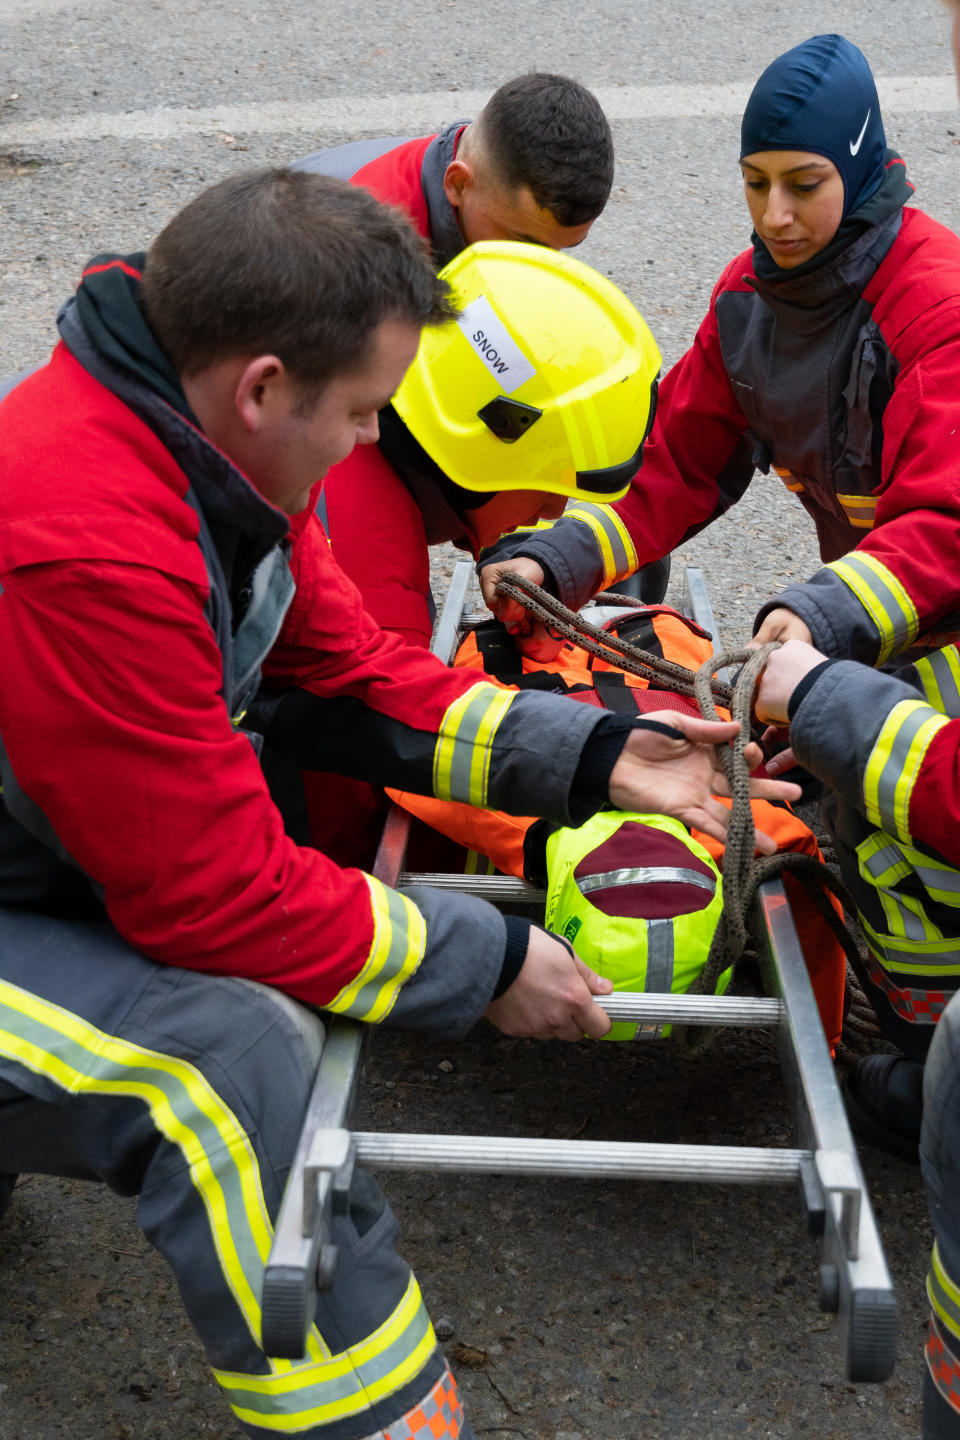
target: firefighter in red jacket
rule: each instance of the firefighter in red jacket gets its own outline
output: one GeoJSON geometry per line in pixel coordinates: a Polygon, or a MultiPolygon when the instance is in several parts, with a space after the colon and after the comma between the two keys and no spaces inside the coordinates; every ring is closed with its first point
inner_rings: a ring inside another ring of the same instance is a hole
{"type": "MultiPolygon", "coordinates": [[[[800,640],[791,640],[769,658],[757,695],[757,715],[776,726],[789,725],[790,754],[773,758],[771,770],[786,767],[796,755],[830,790],[844,795],[849,812],[862,816],[868,837],[873,830],[889,858],[885,907],[892,916],[901,898],[907,907],[923,896],[925,910],[936,892],[950,933],[949,912],[960,889],[960,654],[955,644],[921,659],[915,671],[895,675],[864,671],[863,667],[831,660],[800,640]]],[[[901,990],[905,1007],[918,1002],[928,1033],[937,1019],[924,1069],[908,1058],[873,1056],[860,1084],[871,1109],[862,1116],[885,1145],[898,1137],[901,1155],[915,1154],[920,1111],[919,1152],[936,1240],[927,1280],[930,1316],[925,1355],[922,1431],[924,1440],[960,1440],[960,1007],[960,996],[913,989],[907,976],[901,990]]],[[[951,0],[954,63],[960,77],[960,0],[951,0]]],[[[861,876],[857,856],[845,848],[838,853],[848,879],[861,876]]]]}
{"type": "MultiPolygon", "coordinates": [[[[417,357],[394,400],[380,415],[378,445],[359,448],[328,474],[317,502],[338,562],[361,591],[365,605],[377,622],[413,644],[429,645],[434,615],[430,585],[430,545],[450,541],[473,556],[507,530],[561,513],[569,497],[592,502],[623,493],[637,467],[655,399],[661,359],[655,341],[635,307],[609,280],[573,257],[514,242],[488,242],[466,249],[441,272],[463,312],[457,322],[425,330],[417,357]]],[[[385,810],[368,787],[308,772],[303,778],[312,843],[347,864],[370,864],[385,810]]]]}
{"type": "MultiPolygon", "coordinates": [[[[789,584],[758,615],[756,640],[797,637],[830,656],[886,666],[918,657],[925,691],[956,695],[956,688],[923,658],[960,630],[960,508],[955,480],[960,444],[960,238],[905,202],[911,190],[900,156],[887,149],[874,79],[861,52],[840,36],[822,34],[787,52],[765,70],[751,96],[742,123],[741,168],[755,234],[753,247],[725,268],[693,345],[663,381],[657,418],[638,477],[624,501],[563,519],[549,532],[500,542],[481,579],[488,602],[508,625],[521,620],[516,607],[493,598],[497,574],[506,566],[548,583],[571,606],[701,529],[741,497],[756,468],[777,473],[815,520],[825,565],[805,583],[789,584]]],[[[872,952],[871,995],[888,1038],[919,1062],[929,1044],[931,1007],[921,996],[950,994],[957,986],[951,963],[960,930],[935,888],[914,898],[911,921],[886,917],[881,878],[875,885],[863,860],[861,920],[872,952]]],[[[858,847],[863,817],[846,807],[830,812],[841,844],[858,847]]],[[[875,1067],[869,1060],[850,1080],[854,1091],[875,1067]]]]}
{"type": "Polygon", "coordinates": [[[519,240],[559,250],[579,245],[606,204],[613,181],[614,157],[610,127],[596,98],[574,79],[561,75],[533,72],[509,80],[497,90],[474,121],[454,121],[437,134],[422,138],[381,137],[318,151],[298,160],[293,168],[332,175],[364,186],[381,201],[399,206],[430,244],[439,269],[468,244],[491,239],[519,240]]]}
{"type": "Polygon", "coordinates": [[[393,1247],[396,1226],[371,1176],[359,1173],[334,1236],[341,1256],[333,1290],[321,1299],[302,1364],[275,1362],[261,1350],[260,1286],[275,1216],[323,1042],[315,1008],[459,1036],[484,1013],[508,1033],[577,1037],[609,1028],[591,995],[605,988],[554,938],[468,898],[390,889],[286,838],[256,758],[260,734],[306,766],[335,756],[347,771],[442,796],[550,812],[563,823],[585,817],[608,798],[620,806],[656,799],[684,819],[722,834],[726,811],[709,796],[714,751],[684,738],[727,739],[733,730],[673,716],[669,735],[545,696],[515,696],[456,673],[377,628],[334,560],[317,521],[289,527],[327,467],[376,434],[377,417],[416,351],[421,324],[447,314],[447,296],[408,224],[362,191],[322,177],[281,170],[238,175],[205,192],[169,224],[146,256],[98,256],[58,318],[62,338],[48,363],[9,393],[0,413],[0,635],[5,677],[0,703],[0,1167],[97,1178],[138,1200],[143,1231],[174,1268],[187,1310],[240,1426],[254,1438],[286,1433],[346,1440],[394,1434],[473,1437],[414,1278],[393,1247]]]}
{"type": "MultiPolygon", "coordinates": [[[[660,360],[656,345],[636,308],[606,278],[571,257],[516,243],[491,242],[468,248],[441,272],[462,311],[458,322],[428,329],[393,402],[381,413],[379,444],[357,449],[325,478],[322,501],[336,559],[359,587],[366,606],[383,627],[418,645],[428,645],[433,622],[429,581],[429,546],[447,540],[474,554],[502,531],[560,510],[570,498],[573,507],[623,491],[636,466],[653,407],[660,360]]],[[[309,773],[294,778],[306,791],[312,842],[347,863],[369,863],[379,838],[386,801],[369,787],[338,777],[309,773]]],[[[533,852],[522,841],[530,823],[495,812],[407,796],[404,803],[431,826],[512,873],[540,874],[545,827],[535,827],[533,852]]],[[[839,1030],[843,983],[843,955],[814,914],[800,918],[812,936],[808,950],[831,1044],[839,1030]]],[[[684,621],[658,616],[668,657],[696,669],[709,654],[709,641],[694,639],[684,621]]],[[[583,655],[572,651],[562,664],[525,682],[565,692],[565,679],[581,693],[600,673],[583,667],[583,655]]],[[[777,832],[782,848],[816,848],[813,837],[796,818],[769,809],[757,816],[758,828],[777,832]]],[[[422,868],[457,868],[462,857],[428,841],[421,829],[415,841],[428,856],[422,868]]],[[[670,900],[683,910],[690,896],[675,891],[670,900]]],[[[520,656],[507,683],[520,683],[520,656]]],[[[686,707],[680,696],[654,703],[686,707]]],[[[713,933],[701,920],[701,940],[713,933]]],[[[608,701],[597,679],[599,704],[608,701]]]]}

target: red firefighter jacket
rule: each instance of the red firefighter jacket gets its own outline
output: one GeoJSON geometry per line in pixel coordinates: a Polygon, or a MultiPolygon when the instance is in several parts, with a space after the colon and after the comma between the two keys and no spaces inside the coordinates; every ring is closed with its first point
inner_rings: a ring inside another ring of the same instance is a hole
{"type": "Polygon", "coordinates": [[[828,655],[880,664],[918,641],[940,644],[957,629],[960,609],[960,283],[960,238],[918,210],[907,207],[866,232],[819,273],[764,282],[754,272],[752,251],[740,255],[723,271],[692,347],[662,381],[656,422],[629,494],[614,506],[576,505],[548,531],[501,541],[484,559],[523,553],[539,560],[551,574],[563,602],[576,608],[591,594],[668,551],[736,503],[757,466],[778,472],[816,520],[825,566],[804,584],[791,584],[769,605],[786,605],[808,623],[816,647],[828,655]]]}
{"type": "Polygon", "coordinates": [[[503,692],[448,670],[427,654],[381,632],[336,564],[319,524],[311,515],[288,540],[288,523],[196,428],[153,389],[102,360],[77,318],[75,300],[60,319],[64,337],[48,365],[17,386],[0,410],[0,644],[5,670],[0,703],[0,902],[61,911],[76,902],[78,885],[99,897],[118,932],[145,955],[174,965],[257,978],[312,1003],[374,1021],[402,1010],[408,989],[449,1033],[461,1032],[482,1012],[497,981],[505,938],[502,919],[488,906],[437,909],[429,892],[405,896],[290,841],[272,804],[250,739],[232,723],[244,706],[295,765],[335,764],[346,772],[462,798],[529,809],[536,796],[570,814],[573,776],[597,717],[571,733],[566,707],[532,695],[505,707],[503,692]],[[429,976],[452,976],[469,949],[474,975],[438,998],[429,976]],[[554,715],[556,751],[538,759],[547,710],[554,715]]]}
{"type": "Polygon", "coordinates": [[[397,206],[405,212],[419,233],[430,243],[437,268],[441,268],[464,248],[464,242],[455,211],[446,196],[443,185],[446,168],[455,155],[458,142],[468,120],[459,120],[448,125],[438,134],[422,138],[379,137],[317,151],[298,160],[292,168],[339,177],[366,188],[380,201],[397,206]]]}

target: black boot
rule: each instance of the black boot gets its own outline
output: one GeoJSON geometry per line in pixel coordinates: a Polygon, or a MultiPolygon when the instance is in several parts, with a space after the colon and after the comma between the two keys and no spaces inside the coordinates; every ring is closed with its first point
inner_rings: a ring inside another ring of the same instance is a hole
{"type": "Polygon", "coordinates": [[[920,1062],[898,1055],[878,1054],[864,1057],[848,1072],[843,1085],[843,1095],[850,1125],[856,1136],[887,1152],[913,1163],[919,1163],[919,1144],[923,1105],[923,1066],[920,1062]]]}
{"type": "Polygon", "coordinates": [[[2,1217],[8,1206],[17,1182],[18,1176],[14,1174],[0,1173],[0,1217],[2,1217]]]}

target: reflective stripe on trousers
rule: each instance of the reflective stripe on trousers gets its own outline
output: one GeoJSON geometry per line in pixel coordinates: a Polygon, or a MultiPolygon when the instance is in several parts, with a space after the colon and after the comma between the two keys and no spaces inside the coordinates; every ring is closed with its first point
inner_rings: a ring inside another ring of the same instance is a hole
{"type": "Polygon", "coordinates": [[[20,911],[4,911],[0,989],[0,1169],[89,1175],[125,1194],[140,1192],[138,1218],[146,1236],[173,1267],[191,1320],[238,1420],[252,1437],[291,1435],[353,1440],[387,1430],[427,1397],[446,1372],[416,1281],[394,1248],[397,1224],[371,1176],[358,1170],[347,1215],[334,1222],[340,1257],[333,1290],[321,1298],[303,1361],[273,1361],[260,1350],[260,1290],[276,1212],[322,1045],[322,1027],[315,1016],[283,995],[248,981],[207,976],[150,962],[126,947],[108,924],[58,921],[20,911]]]}
{"type": "Polygon", "coordinates": [[[872,826],[855,808],[831,791],[823,799],[823,815],[832,835],[844,879],[857,905],[858,919],[870,951],[867,976],[870,996],[885,1036],[907,1054],[923,1061],[939,1016],[960,986],[960,873],[872,826]]]}
{"type": "Polygon", "coordinates": [[[923,1429],[924,1440],[960,1440],[960,996],[953,1000],[936,1027],[924,1073],[924,1110],[920,1153],[935,1241],[927,1283],[930,1317],[925,1356],[927,1370],[925,1375],[923,1429]]]}

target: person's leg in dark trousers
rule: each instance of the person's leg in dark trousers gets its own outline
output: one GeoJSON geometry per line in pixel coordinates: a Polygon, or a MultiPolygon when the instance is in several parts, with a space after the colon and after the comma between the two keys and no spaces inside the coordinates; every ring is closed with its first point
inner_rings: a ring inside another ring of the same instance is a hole
{"type": "Polygon", "coordinates": [[[949,1006],[936,1027],[924,1074],[924,1112],[920,1155],[936,1239],[927,1282],[931,1311],[925,1358],[923,1429],[924,1440],[960,1440],[960,996],[949,1006]]]}
{"type": "Polygon", "coordinates": [[[348,1214],[334,1223],[340,1258],[333,1290],[322,1296],[304,1360],[291,1363],[269,1360],[260,1347],[260,1288],[276,1215],[321,1051],[323,1031],[317,1017],[277,992],[242,980],[212,977],[149,962],[128,948],[106,924],[57,921],[6,910],[0,978],[0,1170],[99,1177],[119,1193],[140,1195],[138,1217],[147,1239],[168,1259],[209,1361],[243,1430],[260,1440],[280,1434],[319,1440],[401,1440],[434,1434],[473,1440],[473,1430],[462,1418],[455,1382],[438,1347],[415,1280],[394,1247],[397,1224],[371,1176],[358,1170],[348,1214]]]}

